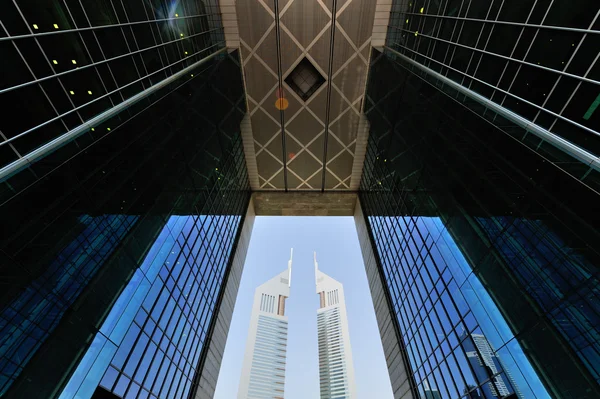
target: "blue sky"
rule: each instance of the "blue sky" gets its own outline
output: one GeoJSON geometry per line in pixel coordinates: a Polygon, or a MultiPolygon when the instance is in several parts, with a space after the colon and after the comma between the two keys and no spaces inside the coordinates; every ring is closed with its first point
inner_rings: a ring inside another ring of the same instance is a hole
{"type": "Polygon", "coordinates": [[[236,399],[245,348],[254,292],[256,287],[287,268],[290,248],[294,247],[292,282],[290,298],[286,302],[286,313],[289,319],[289,326],[285,399],[319,399],[318,359],[316,313],[319,303],[315,290],[313,259],[313,251],[316,251],[320,270],[344,284],[358,395],[357,399],[391,399],[393,396],[357,236],[353,217],[256,217],[254,227],[217,385],[215,399],[236,399]]]}

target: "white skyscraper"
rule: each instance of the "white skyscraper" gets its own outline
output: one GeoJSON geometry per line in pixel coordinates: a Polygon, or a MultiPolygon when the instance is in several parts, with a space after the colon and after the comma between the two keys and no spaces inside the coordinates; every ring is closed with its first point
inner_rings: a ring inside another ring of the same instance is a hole
{"type": "Polygon", "coordinates": [[[355,399],[356,391],[353,365],[343,285],[319,270],[315,252],[314,259],[316,290],[320,297],[320,307],[317,311],[320,387],[320,399],[355,399]]]}
{"type": "Polygon", "coordinates": [[[238,399],[284,399],[284,392],[288,320],[285,314],[285,299],[289,297],[291,283],[292,249],[287,269],[275,277],[258,287],[255,293],[244,360],[238,394],[238,399]]]}

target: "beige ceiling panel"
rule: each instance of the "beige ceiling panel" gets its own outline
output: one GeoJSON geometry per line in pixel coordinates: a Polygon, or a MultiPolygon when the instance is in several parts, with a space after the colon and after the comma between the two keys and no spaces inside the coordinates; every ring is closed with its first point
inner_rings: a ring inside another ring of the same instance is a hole
{"type": "Polygon", "coordinates": [[[353,110],[349,110],[340,117],[337,121],[330,125],[330,131],[335,134],[338,139],[346,146],[356,139],[357,136],[359,117],[353,110]]]}
{"type": "Polygon", "coordinates": [[[366,77],[366,71],[367,67],[360,57],[357,56],[352,59],[348,65],[341,70],[333,80],[335,85],[341,90],[345,97],[353,103],[356,100],[364,93],[364,88],[366,77]]]}
{"type": "Polygon", "coordinates": [[[285,25],[300,44],[306,48],[326,25],[330,18],[320,5],[317,0],[294,0],[291,5],[281,17],[281,23],[285,25]]]}
{"type": "Polygon", "coordinates": [[[281,11],[290,0],[264,0],[264,3],[273,11],[275,11],[274,6],[274,2],[277,1],[279,5],[279,8],[281,11]]]}
{"type": "Polygon", "coordinates": [[[321,158],[323,153],[324,137],[324,133],[323,133],[318,136],[317,137],[307,148],[309,150],[316,156],[320,158],[321,158]]]}
{"type": "Polygon", "coordinates": [[[316,190],[320,190],[322,185],[322,168],[320,168],[316,174],[306,182],[312,187],[312,188],[316,190]]]}
{"type": "Polygon", "coordinates": [[[333,89],[331,90],[330,107],[330,121],[334,120],[342,113],[350,107],[350,104],[341,96],[337,90],[333,89]]]}
{"type": "MultiPolygon", "coordinates": [[[[340,183],[340,180],[338,179],[334,176],[328,171],[326,171],[325,186],[326,189],[332,189],[340,183]]],[[[337,189],[343,189],[346,187],[340,187],[337,189]]]]}
{"type": "Polygon", "coordinates": [[[288,188],[291,189],[297,189],[302,184],[302,180],[301,180],[292,173],[289,172],[289,168],[288,171],[287,178],[288,188]]]}
{"type": "MultiPolygon", "coordinates": [[[[328,137],[327,146],[327,160],[330,160],[344,149],[344,146],[334,137],[330,134],[328,137]]],[[[323,152],[323,149],[321,144],[321,148],[319,153],[319,157],[321,157],[323,152]]]]}
{"type": "Polygon", "coordinates": [[[264,112],[262,109],[258,109],[251,117],[251,119],[253,134],[254,139],[260,143],[261,145],[265,145],[271,138],[276,133],[281,130],[280,125],[271,120],[264,112]]]}
{"type": "Polygon", "coordinates": [[[370,62],[370,55],[371,47],[370,45],[366,45],[361,52],[364,58],[367,62],[370,62]]]}
{"type": "Polygon", "coordinates": [[[277,50],[276,31],[274,27],[267,35],[265,39],[261,43],[258,47],[257,45],[255,52],[269,67],[276,75],[278,73],[277,56],[277,50]]]}
{"type": "Polygon", "coordinates": [[[284,97],[288,102],[288,107],[284,111],[286,125],[288,120],[298,112],[302,107],[302,105],[291,92],[293,91],[287,88],[289,87],[285,84],[283,85],[284,91],[284,97]]]}
{"type": "Polygon", "coordinates": [[[310,100],[307,106],[320,120],[325,121],[326,117],[327,92],[327,82],[320,90],[320,92],[316,93],[310,100]]]}
{"type": "Polygon", "coordinates": [[[276,106],[278,98],[277,96],[278,90],[278,86],[275,86],[268,95],[266,99],[262,105],[263,110],[273,117],[274,119],[278,121],[278,125],[280,126],[280,111],[276,106]]]}
{"type": "Polygon", "coordinates": [[[248,61],[244,68],[246,81],[247,94],[258,103],[262,100],[267,93],[272,89],[277,82],[277,80],[255,57],[251,57],[248,61]]]}
{"type": "Polygon", "coordinates": [[[326,79],[327,76],[330,52],[330,40],[331,28],[327,28],[322,35],[309,50],[308,53],[314,60],[316,64],[315,67],[319,67],[323,75],[326,79]]]}
{"type": "Polygon", "coordinates": [[[270,180],[270,183],[274,185],[275,187],[279,189],[283,189],[285,188],[284,181],[284,171],[282,170],[275,176],[270,180]]]}
{"type": "Polygon", "coordinates": [[[288,164],[289,168],[293,169],[296,174],[304,180],[305,180],[317,170],[322,168],[321,164],[309,154],[307,152],[303,152],[298,155],[288,164]]]}
{"type": "Polygon", "coordinates": [[[351,0],[350,3],[343,12],[338,14],[337,23],[341,26],[354,43],[356,47],[360,47],[365,41],[371,37],[373,28],[376,4],[377,2],[373,0],[351,0]]]}
{"type": "Polygon", "coordinates": [[[327,168],[333,172],[337,176],[342,180],[347,178],[352,172],[353,157],[346,150],[332,160],[328,162],[327,168]]]}
{"type": "Polygon", "coordinates": [[[286,144],[287,158],[287,162],[289,162],[300,152],[303,147],[291,136],[287,133],[286,134],[286,144]]]}
{"type": "Polygon", "coordinates": [[[286,124],[286,130],[290,132],[294,137],[304,145],[306,145],[319,133],[324,130],[324,126],[304,108],[293,120],[286,124]]]}
{"type": "Polygon", "coordinates": [[[283,155],[282,152],[282,146],[281,135],[279,132],[276,137],[266,146],[267,150],[276,157],[281,160],[283,155]]]}
{"type": "Polygon", "coordinates": [[[238,21],[240,36],[241,39],[252,48],[255,47],[274,20],[274,19],[259,1],[255,0],[237,0],[236,4],[237,14],[239,16],[238,21]]]}
{"type": "Polygon", "coordinates": [[[262,151],[256,156],[258,171],[259,175],[268,180],[278,169],[282,167],[282,164],[276,159],[272,156],[266,151],[262,151]]]}
{"type": "Polygon", "coordinates": [[[333,74],[337,73],[337,72],[355,53],[354,49],[337,27],[336,28],[336,32],[334,40],[333,68],[333,74]]]}
{"type": "Polygon", "coordinates": [[[287,33],[283,30],[281,30],[280,37],[281,49],[284,49],[281,53],[281,60],[282,74],[285,80],[289,68],[303,55],[302,49],[297,46],[287,33]]]}

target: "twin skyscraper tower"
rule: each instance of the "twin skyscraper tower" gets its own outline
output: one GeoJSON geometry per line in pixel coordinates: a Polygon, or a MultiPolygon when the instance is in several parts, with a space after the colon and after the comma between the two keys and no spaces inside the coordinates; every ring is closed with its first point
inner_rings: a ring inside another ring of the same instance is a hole
{"type": "MultiPolygon", "coordinates": [[[[256,288],[238,395],[238,399],[284,399],[288,322],[288,318],[285,314],[285,302],[290,293],[292,270],[292,249],[287,269],[272,279],[256,288]]],[[[314,260],[316,291],[320,298],[320,307],[317,311],[317,320],[320,386],[320,399],[354,399],[356,390],[343,285],[319,270],[315,252],[314,260]]]]}

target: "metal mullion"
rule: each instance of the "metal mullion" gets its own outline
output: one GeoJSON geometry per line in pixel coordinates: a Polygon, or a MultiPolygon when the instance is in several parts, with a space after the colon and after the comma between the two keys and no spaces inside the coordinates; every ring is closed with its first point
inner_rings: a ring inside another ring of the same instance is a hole
{"type": "MultiPolygon", "coordinates": [[[[37,38],[33,38],[36,44],[53,73],[56,73],[53,66],[42,47],[37,38]]],[[[12,0],[14,5],[22,19],[25,24],[27,25],[27,29],[32,33],[31,29],[26,19],[15,0],[12,0]]],[[[66,97],[71,105],[75,110],[75,105],[72,100],[62,82],[59,78],[58,83],[62,88],[66,97]]],[[[81,115],[77,111],[77,115],[83,124],[84,121],[81,115]]],[[[46,94],[47,99],[51,103],[53,108],[55,107],[50,99],[46,94]]],[[[13,46],[17,47],[13,40],[13,46]]],[[[23,60],[26,62],[24,57],[23,60]]]]}
{"type": "MultiPolygon", "coordinates": [[[[0,90],[0,94],[38,83],[58,77],[66,75],[70,73],[93,67],[116,60],[122,58],[143,52],[149,50],[156,48],[179,41],[181,39],[175,39],[175,40],[168,42],[163,43],[159,45],[148,47],[125,54],[124,54],[97,62],[79,67],[75,69],[62,72],[52,75],[37,79],[4,89],[0,90]]],[[[205,31],[196,35],[200,35],[205,34],[211,31],[205,31]]],[[[107,67],[110,69],[110,66],[107,67]]]]}
{"type": "MultiPolygon", "coordinates": [[[[131,82],[123,86],[105,94],[92,100],[87,103],[77,107],[72,110],[68,111],[37,126],[15,136],[7,140],[0,143],[0,146],[4,145],[13,141],[35,130],[59,119],[90,104],[110,95],[120,91],[125,88],[140,81],[142,78],[131,82]]],[[[184,60],[179,60],[174,63],[169,65],[150,74],[147,77],[162,71],[167,68],[178,63],[184,60]]],[[[212,54],[215,55],[220,51],[218,51],[212,54]]],[[[207,56],[212,58],[212,55],[207,56]]],[[[86,124],[85,120],[83,124],[86,124]]],[[[69,128],[65,126],[67,129],[69,128]]]]}
{"type": "MultiPolygon", "coordinates": [[[[584,34],[569,60],[565,66],[563,71],[566,71],[569,66],[571,62],[575,57],[578,51],[581,47],[583,43],[587,36],[587,34],[584,34]]],[[[569,98],[559,113],[561,115],[569,104],[572,99],[579,89],[582,83],[583,82],[578,82],[576,87],[571,94],[569,98]]],[[[542,105],[543,108],[549,100],[554,90],[557,86],[560,81],[561,77],[560,75],[542,105]]],[[[583,76],[585,79],[588,75],[595,65],[600,55],[600,52],[593,61],[583,76]]],[[[594,19],[590,25],[590,29],[592,27],[600,15],[600,9],[594,19]]],[[[557,122],[556,118],[548,130],[551,130],[557,122]]],[[[540,113],[539,109],[536,115],[533,120],[534,124],[540,113]]]]}
{"type": "MultiPolygon", "coordinates": [[[[53,104],[47,94],[44,88],[39,83],[38,85],[48,103],[54,111],[59,117],[53,120],[59,119],[63,125],[65,129],[69,129],[65,122],[61,118],[60,120],[60,115],[58,111],[53,104]]],[[[35,74],[27,62],[25,58],[14,41],[11,41],[13,46],[18,53],[22,61],[25,65],[27,69],[31,74],[35,78],[36,78],[35,74]]],[[[5,139],[0,145],[1,146],[12,141],[16,136],[9,139],[5,139]]],[[[8,31],[0,19],[0,25],[7,35],[10,33],[8,31]]],[[[19,153],[19,159],[22,159],[22,157],[19,153]]]]}
{"type": "MultiPolygon", "coordinates": [[[[156,39],[156,35],[155,37],[153,26],[157,25],[156,24],[156,20],[151,20],[146,7],[145,1],[142,1],[142,5],[144,10],[145,15],[146,15],[149,28],[156,46],[158,46],[158,42],[156,39]]],[[[164,61],[160,52],[161,51],[157,51],[161,64],[164,68],[164,61]]],[[[162,39],[161,42],[162,44],[162,39]]]]}
{"type": "MultiPolygon", "coordinates": [[[[427,19],[421,14],[420,13],[422,24],[423,25],[421,25],[424,32],[424,30],[427,19]]],[[[424,7],[429,8],[430,0],[427,0],[427,4],[424,5],[424,7]]],[[[417,45],[417,52],[421,43],[421,41],[419,38],[417,45]]],[[[434,28],[432,31],[435,30],[435,25],[434,28]]],[[[415,1],[417,0],[413,0],[415,1]]],[[[421,29],[420,27],[419,29],[421,29]]]]}
{"type": "Polygon", "coordinates": [[[178,19],[184,19],[199,18],[205,16],[216,15],[214,14],[199,14],[186,17],[174,18],[166,18],[153,20],[143,21],[139,21],[124,23],[94,26],[71,29],[59,30],[46,32],[34,33],[29,34],[12,36],[0,37],[0,41],[14,40],[30,38],[41,36],[58,35],[56,34],[72,33],[86,31],[90,31],[108,28],[134,25],[175,20],[178,19]]]}
{"type": "MultiPolygon", "coordinates": [[[[451,40],[454,36],[454,33],[456,29],[457,23],[458,25],[459,18],[457,18],[455,22],[455,24],[452,30],[451,36],[450,38],[451,40]]],[[[449,46],[446,51],[442,62],[442,66],[445,66],[446,64],[446,60],[450,46],[449,46]]],[[[464,0],[461,0],[461,5],[458,12],[458,15],[460,15],[464,2],[464,0]]],[[[451,41],[447,41],[443,40],[446,42],[452,43],[451,41]]],[[[435,38],[439,40],[441,39],[437,38],[435,38]]],[[[447,76],[447,72],[446,70],[446,74],[447,76]]]]}
{"type": "MultiPolygon", "coordinates": [[[[494,24],[492,27],[488,35],[488,37],[484,46],[484,51],[487,47],[487,45],[493,32],[494,24]]],[[[489,7],[485,17],[486,21],[487,20],[491,11],[492,7],[494,3],[494,0],[492,0],[489,7]]],[[[465,71],[468,72],[474,56],[475,52],[472,53],[465,71]]],[[[474,47],[476,48],[479,43],[481,36],[483,32],[483,29],[481,29],[474,47]]],[[[504,0],[503,0],[501,5],[496,16],[496,21],[500,13],[504,4],[504,0]]],[[[475,70],[474,75],[476,75],[479,65],[481,61],[481,56],[475,70]]],[[[460,84],[464,84],[464,76],[463,78],[460,84]]]]}
{"type": "MultiPolygon", "coordinates": [[[[509,56],[511,59],[519,43],[525,29],[525,26],[522,26],[521,30],[517,39],[509,56]]],[[[498,80],[498,83],[494,86],[498,87],[508,67],[510,60],[508,60],[498,80]]],[[[529,21],[530,18],[536,5],[538,0],[535,0],[534,4],[531,9],[527,17],[526,22],[529,21]]],[[[493,97],[496,92],[495,89],[491,94],[490,98],[494,98],[493,97]]],[[[497,17],[495,23],[498,23],[497,17]]],[[[499,9],[498,15],[501,13],[499,9]]],[[[474,74],[476,74],[477,68],[474,74]]],[[[472,81],[469,87],[471,87],[472,81]]],[[[504,4],[504,0],[503,1],[502,5],[504,4]]],[[[486,45],[487,48],[487,42],[486,45]]]]}
{"type": "MultiPolygon", "coordinates": [[[[99,50],[101,53],[105,61],[107,60],[106,56],[99,41],[95,31],[91,30],[99,50]]],[[[82,2],[82,0],[79,0],[79,4],[89,25],[92,26],[92,24],[88,16],[84,6],[82,2]]],[[[116,79],[113,73],[111,66],[107,64],[107,67],[112,78],[114,84],[118,89],[118,84],[116,79]]],[[[125,99],[122,93],[118,92],[121,98],[123,102],[125,99]]]]}
{"type": "MultiPolygon", "coordinates": [[[[93,63],[93,58],[81,33],[77,28],[77,24],[66,2],[66,0],[63,0],[63,3],[66,8],[69,14],[77,31],[77,33],[87,53],[88,57],[92,60],[92,65],[93,63]]],[[[109,92],[100,73],[97,67],[94,67],[94,68],[99,79],[105,92],[109,92]]],[[[114,102],[112,98],[108,98],[113,107],[114,106],[114,102]]]]}
{"type": "MultiPolygon", "coordinates": [[[[462,31],[464,27],[465,20],[466,19],[462,18],[461,27],[459,31],[458,35],[456,39],[456,43],[458,46],[462,32],[462,31]]],[[[456,46],[455,46],[452,52],[452,54],[448,63],[448,65],[451,65],[453,58],[455,54],[456,46]]],[[[466,15],[467,15],[470,8],[471,2],[471,0],[469,0],[465,16],[466,15]]],[[[469,48],[468,46],[464,46],[465,48],[469,48]]],[[[447,71],[446,71],[446,77],[447,75],[447,71]]],[[[459,14],[460,16],[460,12],[459,10],[459,14]]]]}
{"type": "MultiPolygon", "coordinates": [[[[134,31],[133,30],[132,25],[128,25],[130,31],[133,37],[134,42],[137,49],[139,50],[140,48],[137,42],[134,31]]],[[[130,22],[127,12],[123,3],[123,0],[120,0],[121,5],[122,7],[128,23],[130,22]]],[[[140,54],[140,59],[144,68],[146,75],[148,75],[148,71],[145,63],[142,56],[140,54]]]]}
{"type": "MultiPolygon", "coordinates": [[[[536,39],[540,29],[537,29],[530,43],[524,56],[523,57],[523,61],[516,59],[512,59],[515,61],[521,63],[517,69],[509,86],[507,91],[510,92],[515,81],[522,67],[522,64],[533,66],[537,66],[534,64],[526,63],[524,60],[526,59],[536,39]]],[[[554,3],[554,0],[551,0],[550,4],[547,9],[541,21],[541,25],[544,22],[551,8],[554,3]]],[[[541,68],[544,69],[559,73],[561,73],[560,71],[556,71],[550,68],[545,68],[541,68]]],[[[503,105],[506,99],[506,95],[505,95],[499,105],[503,105]]],[[[538,64],[537,67],[541,67],[538,64]]],[[[561,72],[564,73],[566,72],[561,72]]]]}
{"type": "MultiPolygon", "coordinates": [[[[446,12],[447,6],[450,0],[446,0],[444,8],[442,11],[442,14],[439,14],[439,10],[437,16],[444,15],[446,12]]],[[[435,50],[437,43],[437,41],[433,41],[433,45],[431,53],[431,57],[433,58],[434,53],[435,55],[435,50]]],[[[444,24],[440,23],[438,26],[438,28],[437,33],[433,33],[435,34],[435,37],[439,37],[442,25],[444,24]]],[[[431,62],[429,62],[429,65],[431,65],[431,62]]],[[[428,13],[427,16],[429,16],[428,13]]]]}
{"type": "MultiPolygon", "coordinates": [[[[121,30],[123,38],[129,52],[130,53],[126,55],[131,55],[132,53],[129,43],[122,25],[118,28],[121,30]]],[[[108,0],[110,3],[116,18],[117,18],[117,22],[121,22],[119,19],[118,14],[116,10],[114,5],[113,0],[108,0]]],[[[136,63],[132,55],[132,61],[134,65],[134,67],[138,75],[138,77],[142,78],[136,63]]],[[[143,79],[139,80],[141,84],[143,89],[145,89],[146,88],[143,82],[143,79]]],[[[12,0],[15,1],[17,0],[12,0]]],[[[148,76],[147,74],[146,77],[148,76]]]]}
{"type": "MultiPolygon", "coordinates": [[[[437,42],[435,41],[430,41],[430,42],[428,46],[426,54],[432,56],[433,58],[433,56],[437,42]],[[429,52],[430,47],[431,48],[431,52],[429,52]],[[433,46],[430,44],[433,42],[433,46]]],[[[438,25],[438,21],[436,18],[432,31],[434,35],[439,36],[439,32],[441,29],[442,23],[441,19],[439,22],[440,22],[438,25]],[[436,27],[437,29],[437,35],[436,32],[436,27]]],[[[446,7],[448,3],[448,0],[446,2],[443,11],[441,7],[438,7],[438,13],[435,15],[440,15],[440,11],[442,11],[442,14],[445,13],[446,7]]],[[[431,65],[431,62],[429,62],[429,65],[431,65]]]]}
{"type": "Polygon", "coordinates": [[[481,19],[473,18],[462,18],[443,15],[425,14],[409,13],[405,14],[412,15],[423,15],[431,17],[446,19],[463,19],[469,21],[487,23],[494,23],[506,25],[528,27],[533,28],[566,31],[582,33],[600,34],[599,30],[584,29],[558,26],[550,25],[539,25],[506,21],[493,21],[481,19]]]}
{"type": "MultiPolygon", "coordinates": [[[[155,24],[153,25],[157,28],[157,32],[162,45],[163,44],[165,43],[162,36],[160,27],[158,26],[158,22],[166,22],[163,20],[154,20],[155,24]]],[[[170,62],[165,46],[161,46],[163,52],[166,60],[167,64],[170,62]]],[[[156,14],[156,12],[153,6],[152,5],[153,13],[156,14]]],[[[169,18],[168,21],[172,20],[174,18],[169,18]]],[[[182,18],[186,18],[188,17],[184,17],[182,18]]]]}
{"type": "MultiPolygon", "coordinates": [[[[472,48],[462,44],[452,42],[442,39],[426,35],[423,35],[434,39],[448,43],[452,45],[463,47],[477,51],[482,53],[517,62],[521,64],[526,65],[565,76],[573,78],[589,83],[596,85],[600,85],[600,81],[593,80],[576,75],[557,70],[517,59],[513,59],[509,57],[500,54],[494,53],[480,49],[472,48]]],[[[408,48],[400,43],[396,43],[400,46],[406,48],[410,51],[415,51],[408,48]]],[[[404,30],[403,28],[395,28],[397,29],[404,30]]],[[[422,53],[418,55],[424,56],[422,53]]],[[[444,64],[445,66],[449,67],[448,65],[444,64]]]]}
{"type": "MultiPolygon", "coordinates": [[[[21,155],[13,145],[11,142],[9,145],[10,147],[20,160],[21,157],[22,159],[22,156],[21,155]]],[[[7,139],[7,138],[0,129],[0,136],[5,142],[7,139]]]]}

